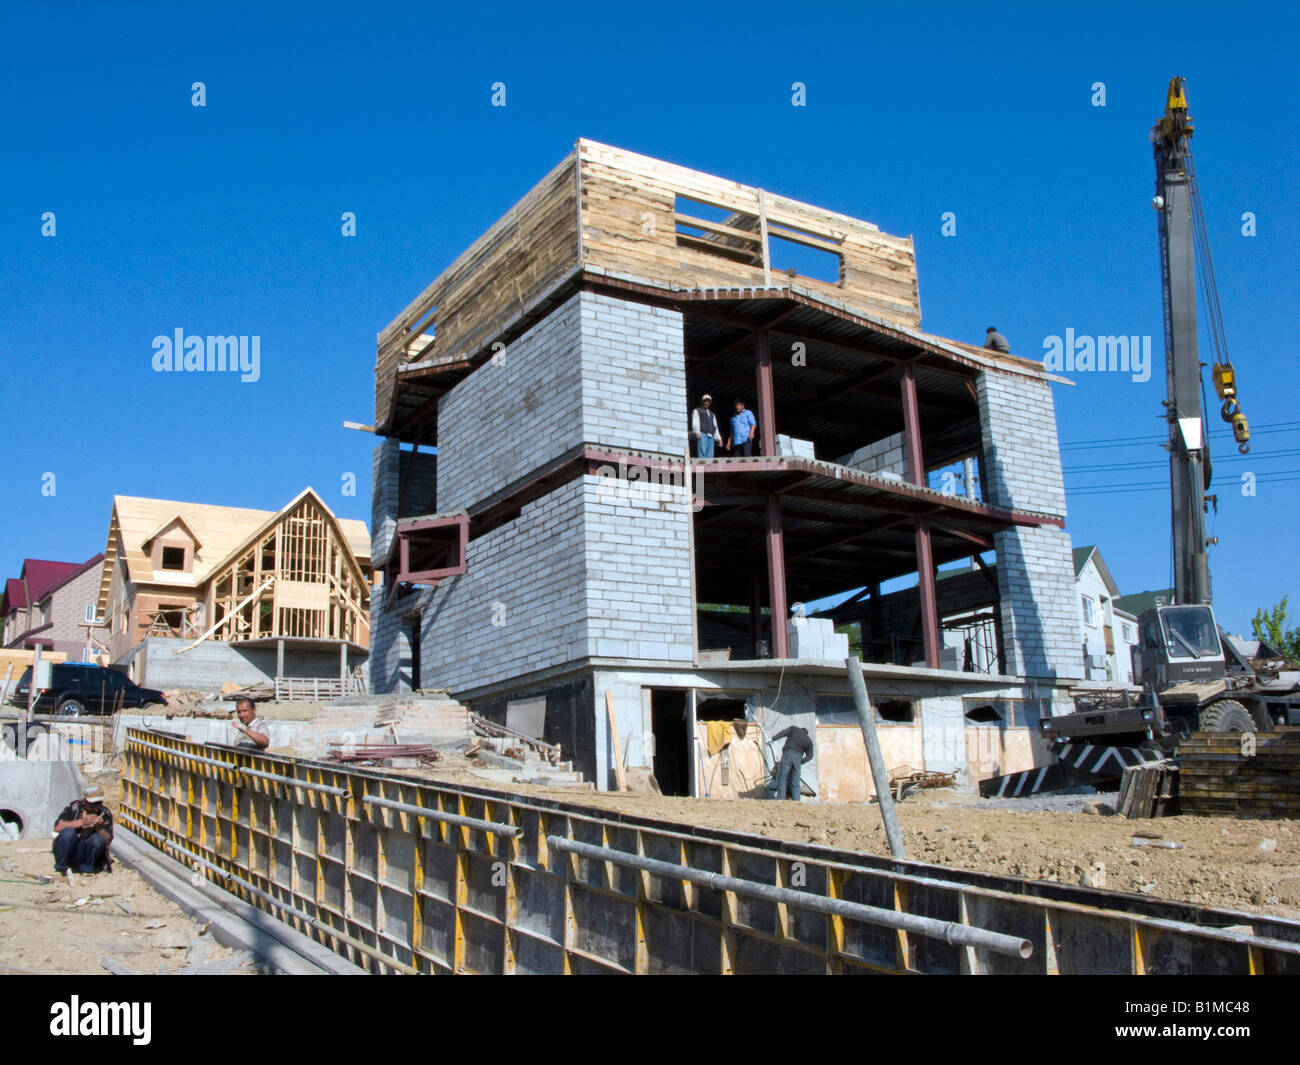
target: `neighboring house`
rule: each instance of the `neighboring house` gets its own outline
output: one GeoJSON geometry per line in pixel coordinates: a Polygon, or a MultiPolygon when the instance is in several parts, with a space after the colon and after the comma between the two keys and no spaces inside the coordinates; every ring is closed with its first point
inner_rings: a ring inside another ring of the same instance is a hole
{"type": "Polygon", "coordinates": [[[83,563],[73,563],[34,559],[25,559],[20,577],[7,579],[0,605],[0,614],[3,618],[3,643],[5,648],[24,649],[40,647],[44,650],[62,652],[70,660],[94,661],[105,648],[103,641],[107,632],[95,610],[103,555],[99,554],[83,563]]]}
{"type": "Polygon", "coordinates": [[[1081,644],[1086,679],[1125,685],[1134,684],[1132,648],[1137,642],[1136,614],[1122,608],[1117,586],[1096,546],[1084,546],[1073,549],[1076,589],[1079,597],[1081,644]]]}
{"type": "Polygon", "coordinates": [[[127,668],[136,682],[148,687],[210,689],[230,680],[244,685],[288,677],[343,679],[368,658],[370,558],[368,530],[364,522],[338,519],[310,487],[277,512],[155,499],[115,496],[96,602],[109,628],[108,642],[112,664],[127,668]]]}
{"type": "Polygon", "coordinates": [[[1161,589],[1132,593],[1119,597],[1115,602],[1116,606],[1132,616],[1137,617],[1145,610],[1151,607],[1168,605],[1174,602],[1174,589],[1161,589]]]}

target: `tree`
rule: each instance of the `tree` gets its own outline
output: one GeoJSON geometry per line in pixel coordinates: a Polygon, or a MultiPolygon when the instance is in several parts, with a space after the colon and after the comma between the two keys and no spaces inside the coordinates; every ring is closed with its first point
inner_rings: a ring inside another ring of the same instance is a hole
{"type": "Polygon", "coordinates": [[[1300,629],[1294,628],[1286,629],[1288,597],[1284,596],[1280,603],[1268,610],[1261,608],[1257,610],[1252,621],[1252,626],[1255,637],[1269,645],[1280,654],[1294,662],[1300,662],[1300,629]]]}

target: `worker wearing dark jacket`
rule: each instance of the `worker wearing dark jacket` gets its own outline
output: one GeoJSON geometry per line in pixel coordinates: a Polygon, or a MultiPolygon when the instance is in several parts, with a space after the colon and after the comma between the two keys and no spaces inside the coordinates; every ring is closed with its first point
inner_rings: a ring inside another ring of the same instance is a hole
{"type": "Polygon", "coordinates": [[[798,726],[791,726],[773,736],[773,742],[782,739],[786,740],[776,774],[776,793],[774,797],[779,800],[789,798],[797,801],[801,801],[801,766],[812,759],[814,751],[813,741],[806,729],[798,726]]]}
{"type": "Polygon", "coordinates": [[[74,801],[64,808],[54,826],[56,835],[53,844],[56,873],[65,874],[73,865],[81,873],[89,874],[110,867],[109,848],[113,838],[113,817],[104,805],[104,791],[96,786],[86,787],[82,798],[74,801]]]}
{"type": "Polygon", "coordinates": [[[1009,344],[1005,337],[993,326],[989,326],[986,331],[986,339],[984,344],[984,348],[1001,353],[1010,353],[1009,344]]]}

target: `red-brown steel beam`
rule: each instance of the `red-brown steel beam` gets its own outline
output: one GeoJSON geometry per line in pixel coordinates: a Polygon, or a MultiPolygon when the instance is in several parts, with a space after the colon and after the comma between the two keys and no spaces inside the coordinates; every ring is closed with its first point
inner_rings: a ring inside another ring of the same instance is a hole
{"type": "Polygon", "coordinates": [[[759,432],[763,455],[776,456],[775,401],[770,342],[770,335],[765,329],[755,334],[757,361],[757,393],[759,432]]]}
{"type": "Polygon", "coordinates": [[[935,520],[933,524],[934,529],[952,537],[961,539],[974,544],[984,550],[994,550],[994,543],[991,538],[974,534],[935,520]]]}
{"type": "Polygon", "coordinates": [[[914,368],[911,364],[906,364],[902,378],[901,387],[909,479],[914,484],[921,487],[926,487],[924,459],[922,447],[919,408],[914,368]]]}
{"type": "Polygon", "coordinates": [[[915,527],[916,558],[918,570],[918,588],[920,599],[922,635],[926,667],[933,669],[939,668],[939,632],[935,573],[929,521],[925,518],[918,518],[915,527]]]}
{"type": "Polygon", "coordinates": [[[781,523],[780,500],[778,496],[772,495],[768,498],[766,512],[766,541],[769,578],[769,601],[773,656],[780,659],[789,658],[789,651],[786,623],[788,613],[783,532],[781,523]]]}

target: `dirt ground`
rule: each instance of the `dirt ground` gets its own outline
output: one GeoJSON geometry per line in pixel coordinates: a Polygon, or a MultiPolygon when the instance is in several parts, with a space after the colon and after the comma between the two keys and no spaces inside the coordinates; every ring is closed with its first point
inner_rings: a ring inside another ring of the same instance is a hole
{"type": "MultiPolygon", "coordinates": [[[[234,952],[216,943],[208,932],[118,859],[110,872],[75,876],[75,883],[54,874],[50,839],[0,840],[0,973],[108,974],[102,960],[108,958],[131,972],[143,974],[252,974],[258,972],[255,959],[246,952],[234,952]],[[48,877],[50,882],[40,886],[32,877],[48,877]]],[[[104,772],[92,779],[106,790],[109,808],[116,812],[118,787],[117,772],[104,772]]]]}
{"type": "MultiPolygon", "coordinates": [[[[1032,809],[1022,800],[986,800],[948,790],[910,793],[897,808],[908,859],[1023,878],[1047,880],[1300,920],[1300,822],[1292,820],[1244,820],[1187,816],[1132,820],[1060,809],[1032,809]],[[1132,844],[1136,835],[1184,845],[1179,849],[1132,844]]],[[[513,790],[629,813],[874,854],[889,854],[878,807],[870,805],[744,800],[705,800],[644,794],[616,794],[512,785],[513,790]]],[[[488,786],[467,772],[428,772],[430,777],[488,786]]],[[[1115,796],[1099,795],[1102,803],[1115,796]]]]}

